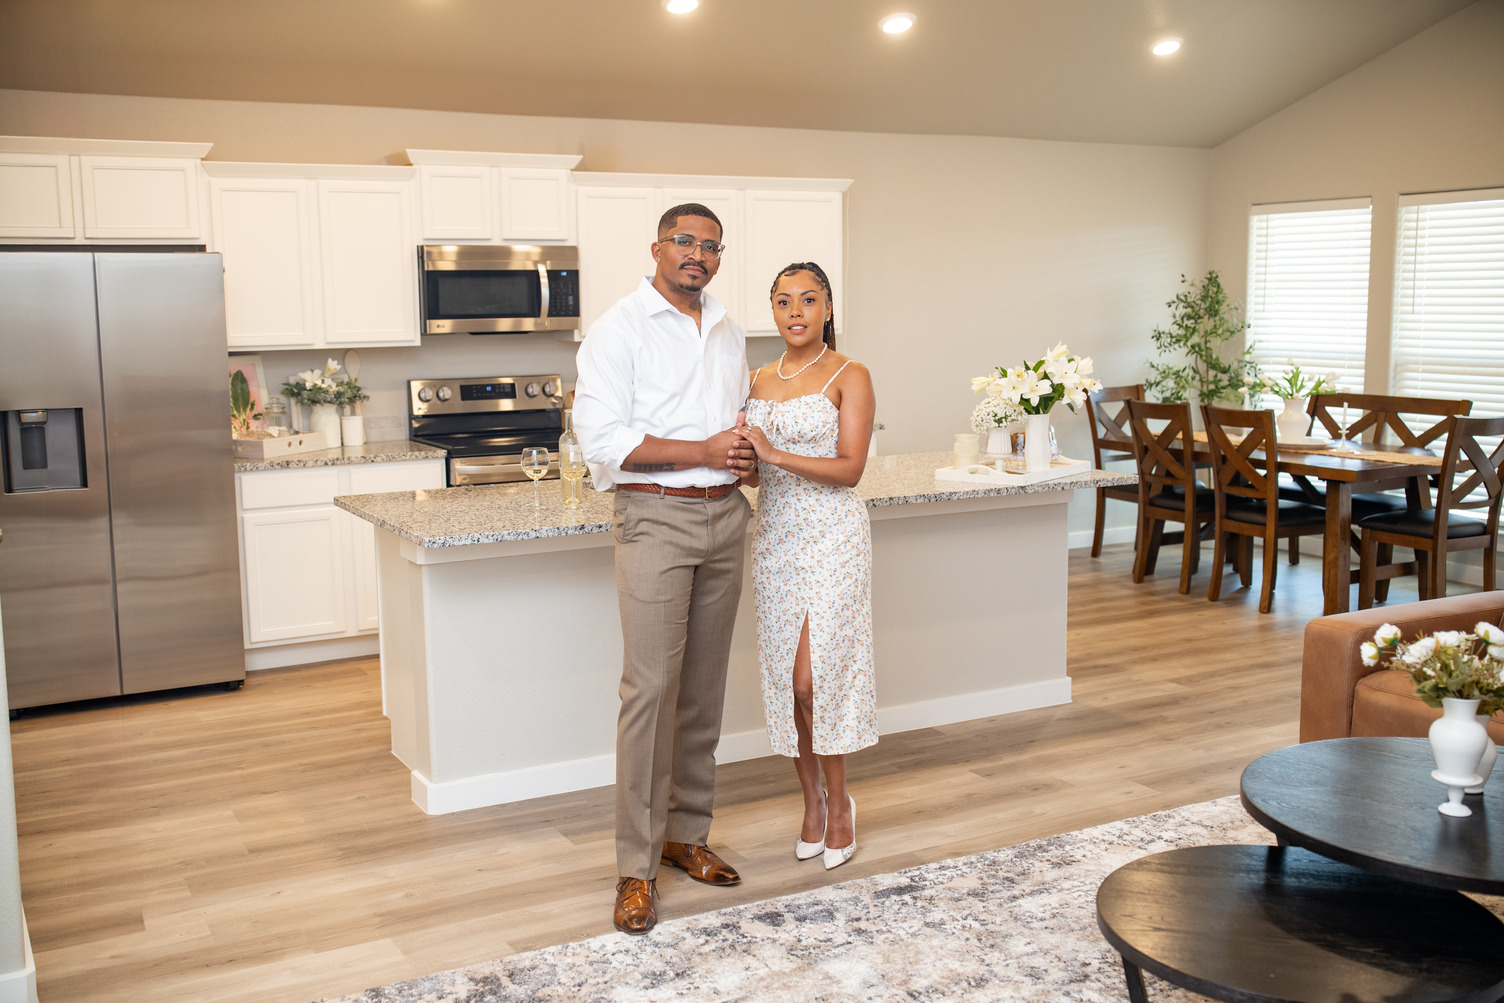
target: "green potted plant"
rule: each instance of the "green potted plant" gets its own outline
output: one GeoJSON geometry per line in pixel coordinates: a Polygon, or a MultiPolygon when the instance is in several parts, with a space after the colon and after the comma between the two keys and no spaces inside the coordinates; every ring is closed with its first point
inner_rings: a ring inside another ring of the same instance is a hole
{"type": "Polygon", "coordinates": [[[1187,401],[1207,403],[1232,402],[1242,399],[1246,387],[1260,378],[1258,368],[1250,357],[1251,345],[1232,355],[1227,345],[1248,328],[1240,318],[1242,306],[1229,300],[1214,269],[1196,284],[1182,275],[1181,282],[1189,287],[1165,304],[1172,310],[1168,328],[1155,327],[1152,339],[1163,361],[1150,363],[1151,376],[1145,381],[1145,390],[1161,401],[1187,401]]]}

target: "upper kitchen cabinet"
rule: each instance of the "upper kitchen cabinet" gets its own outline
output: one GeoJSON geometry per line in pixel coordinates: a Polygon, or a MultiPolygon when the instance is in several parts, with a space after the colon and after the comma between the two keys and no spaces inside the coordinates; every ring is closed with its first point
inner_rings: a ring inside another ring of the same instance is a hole
{"type": "Polygon", "coordinates": [[[409,167],[369,167],[208,162],[202,165],[209,179],[212,245],[224,257],[228,343],[231,349],[280,349],[419,344],[414,193],[415,171],[409,167]]]}
{"type": "Polygon", "coordinates": [[[776,335],[767,291],[777,270],[794,261],[817,261],[832,279],[838,326],[842,319],[841,296],[844,256],[844,192],[850,180],[618,174],[575,172],[576,206],[581,262],[582,310],[579,336],[618,299],[632,291],[653,268],[649,250],[661,212],[674,205],[695,201],[708,207],[722,220],[726,246],[718,272],[708,290],[749,335],[776,335]]]}
{"type": "Polygon", "coordinates": [[[0,136],[0,239],[17,240],[119,242],[198,242],[204,237],[200,198],[199,161],[212,144],[135,142],[0,136]]]}
{"type": "Polygon", "coordinates": [[[419,344],[419,330],[416,301],[417,263],[412,224],[411,185],[405,180],[340,180],[319,180],[319,229],[324,300],[324,343],[333,346],[419,344]]]}
{"type": "Polygon", "coordinates": [[[424,242],[539,243],[572,241],[574,231],[570,193],[570,171],[582,158],[574,155],[517,154],[413,149],[405,151],[408,162],[417,166],[421,211],[420,233],[424,242]]]}
{"type": "Polygon", "coordinates": [[[226,268],[224,277],[228,342],[230,348],[310,347],[320,343],[323,331],[316,212],[316,182],[304,179],[211,176],[209,183],[212,248],[220,252],[226,268]]]}
{"type": "Polygon", "coordinates": [[[743,284],[746,311],[742,316],[743,327],[750,334],[777,333],[769,293],[775,274],[793,262],[813,262],[821,266],[830,280],[836,329],[840,333],[843,321],[843,261],[844,257],[843,194],[841,190],[781,190],[757,189],[744,191],[745,241],[743,284]]]}

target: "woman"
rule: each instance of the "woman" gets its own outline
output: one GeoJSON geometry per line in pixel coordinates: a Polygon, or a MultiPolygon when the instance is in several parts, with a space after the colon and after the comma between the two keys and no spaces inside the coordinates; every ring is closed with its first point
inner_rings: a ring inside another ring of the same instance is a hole
{"type": "Polygon", "coordinates": [[[870,609],[870,530],[866,509],[855,489],[864,469],[876,403],[868,369],[836,352],[830,282],[819,265],[803,261],[786,267],[777,276],[771,292],[773,314],[786,347],[778,361],[754,372],[742,432],[757,453],[758,469],[748,480],[760,484],[753,545],[753,573],[761,677],[770,741],[776,753],[793,757],[804,797],[804,816],[795,854],[800,860],[821,856],[827,870],[847,862],[856,851],[855,804],[846,787],[845,755],[877,742],[870,609]]]}

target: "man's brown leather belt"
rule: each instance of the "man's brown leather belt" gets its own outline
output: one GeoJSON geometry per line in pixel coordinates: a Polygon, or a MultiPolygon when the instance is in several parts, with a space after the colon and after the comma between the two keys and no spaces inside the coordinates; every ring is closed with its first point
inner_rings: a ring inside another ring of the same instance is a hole
{"type": "Polygon", "coordinates": [[[616,485],[618,489],[680,497],[703,498],[713,500],[725,497],[737,489],[738,484],[723,484],[706,487],[667,487],[655,484],[641,483],[620,483],[616,485]]]}

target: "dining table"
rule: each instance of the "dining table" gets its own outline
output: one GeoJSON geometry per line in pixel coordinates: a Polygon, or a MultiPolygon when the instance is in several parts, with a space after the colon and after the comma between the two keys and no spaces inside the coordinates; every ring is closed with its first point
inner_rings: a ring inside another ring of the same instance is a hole
{"type": "MultiPolygon", "coordinates": [[[[1355,492],[1385,490],[1403,483],[1410,507],[1424,507],[1430,503],[1422,486],[1425,478],[1439,472],[1443,460],[1439,452],[1421,448],[1336,440],[1324,437],[1302,437],[1277,442],[1278,469],[1299,482],[1318,479],[1324,482],[1323,587],[1323,615],[1349,611],[1352,585],[1355,580],[1352,565],[1352,499],[1355,492]]],[[[1196,461],[1209,461],[1210,453],[1204,432],[1196,432],[1196,461]]],[[[1249,459],[1258,463],[1264,452],[1258,449],[1249,459]]]]}

